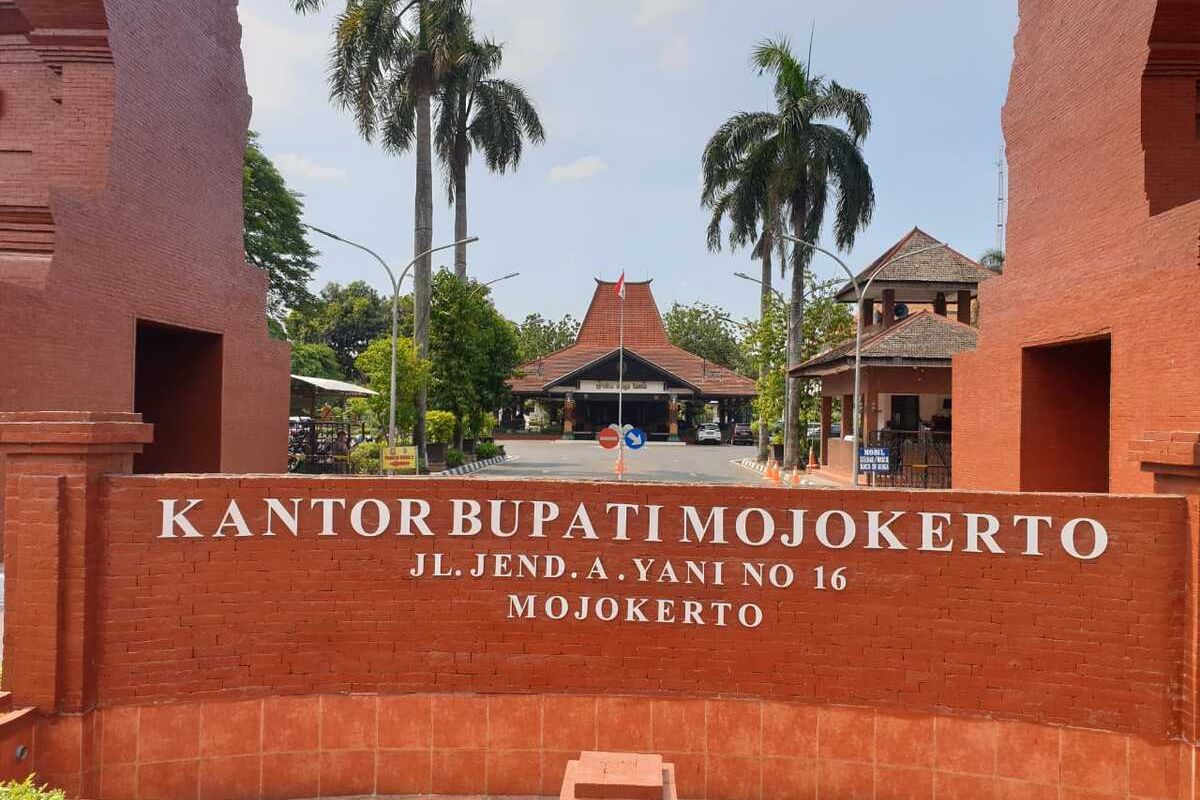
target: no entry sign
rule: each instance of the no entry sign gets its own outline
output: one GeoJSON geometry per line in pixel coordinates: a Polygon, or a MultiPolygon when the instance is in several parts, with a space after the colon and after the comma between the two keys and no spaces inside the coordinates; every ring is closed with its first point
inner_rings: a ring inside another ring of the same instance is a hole
{"type": "Polygon", "coordinates": [[[600,445],[606,449],[613,449],[617,447],[619,443],[619,435],[617,430],[613,427],[606,427],[599,432],[597,438],[600,445]]]}

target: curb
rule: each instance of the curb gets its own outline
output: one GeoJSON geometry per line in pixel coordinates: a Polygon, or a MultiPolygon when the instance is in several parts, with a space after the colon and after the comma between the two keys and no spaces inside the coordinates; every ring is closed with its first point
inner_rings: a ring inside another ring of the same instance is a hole
{"type": "Polygon", "coordinates": [[[766,466],[755,459],[747,457],[742,459],[735,459],[731,462],[737,465],[760,474],[765,474],[766,466]]]}
{"type": "Polygon", "coordinates": [[[470,464],[431,474],[435,476],[447,477],[468,474],[479,471],[488,467],[503,463],[513,458],[513,456],[504,455],[481,461],[477,461],[470,464]]]}

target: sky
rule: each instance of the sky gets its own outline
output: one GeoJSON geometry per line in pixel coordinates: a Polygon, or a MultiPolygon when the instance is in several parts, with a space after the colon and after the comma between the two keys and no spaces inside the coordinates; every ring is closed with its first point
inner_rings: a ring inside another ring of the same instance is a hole
{"type": "MultiPolygon", "coordinates": [[[[760,270],[747,251],[708,252],[705,234],[709,213],[700,206],[700,154],[715,129],[735,112],[771,108],[770,81],[749,67],[749,51],[763,38],[787,35],[797,55],[806,53],[811,33],[813,70],[868,94],[874,123],[864,147],[878,199],[874,218],[845,260],[856,269],[867,265],[915,225],[973,258],[995,244],[1000,115],[1011,64],[1017,0],[835,0],[823,3],[799,0],[473,0],[477,31],[506,45],[501,76],[521,82],[536,104],[548,135],[544,145],[528,148],[518,170],[497,176],[475,158],[468,177],[470,231],[481,239],[470,248],[469,273],[481,281],[518,271],[521,275],[493,286],[495,304],[507,317],[583,315],[594,289],[593,278],[651,279],[660,308],[699,301],[717,304],[737,318],[757,315],[758,287],[732,275],[760,270]]],[[[393,156],[359,137],[350,114],[329,102],[326,75],[336,0],[321,14],[295,15],[288,0],[240,0],[247,82],[254,102],[252,126],[291,187],[304,195],[306,221],[371,247],[399,269],[412,257],[414,162],[411,155],[393,156]]],[[[370,257],[335,242],[312,240],[321,252],[313,290],[330,281],[366,280],[383,291],[388,279],[370,257]]],[[[435,174],[435,245],[453,241],[453,217],[440,174],[435,174]]],[[[821,278],[843,274],[833,261],[818,255],[813,267],[821,278]]],[[[435,254],[434,266],[452,266],[452,251],[435,254]]]]}

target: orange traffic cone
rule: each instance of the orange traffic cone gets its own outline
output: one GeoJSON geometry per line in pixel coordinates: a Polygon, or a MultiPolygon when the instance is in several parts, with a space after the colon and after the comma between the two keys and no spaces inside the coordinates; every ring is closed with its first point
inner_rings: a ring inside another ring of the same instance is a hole
{"type": "Polygon", "coordinates": [[[814,448],[810,445],[807,468],[810,471],[819,470],[819,463],[815,460],[814,448]]]}
{"type": "Polygon", "coordinates": [[[615,473],[619,478],[623,476],[626,470],[624,461],[623,456],[619,456],[616,462],[614,470],[615,470],[615,473]]]}
{"type": "Polygon", "coordinates": [[[783,477],[781,467],[776,463],[771,478],[772,483],[777,486],[781,485],[783,477]]]}
{"type": "Polygon", "coordinates": [[[798,466],[794,466],[789,479],[789,483],[792,488],[798,488],[801,484],[801,475],[799,471],[798,466]]]}

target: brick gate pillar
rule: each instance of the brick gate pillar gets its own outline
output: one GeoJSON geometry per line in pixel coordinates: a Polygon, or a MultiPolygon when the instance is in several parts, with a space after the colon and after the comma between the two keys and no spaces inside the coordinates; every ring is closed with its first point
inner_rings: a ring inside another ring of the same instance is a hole
{"type": "Polygon", "coordinates": [[[1130,444],[1130,458],[1140,462],[1142,471],[1154,474],[1154,489],[1157,494],[1185,494],[1190,518],[1189,554],[1187,566],[1186,627],[1184,646],[1182,685],[1179,712],[1181,729],[1186,740],[1193,743],[1200,741],[1200,431],[1148,432],[1130,444]]]}
{"type": "Polygon", "coordinates": [[[100,479],[104,474],[132,472],[133,455],[152,440],[152,425],[142,423],[140,414],[67,412],[0,412],[0,453],[5,459],[5,600],[3,689],[11,691],[17,704],[35,706],[44,713],[77,713],[91,708],[95,698],[93,635],[97,612],[94,568],[102,556],[100,479]]]}

